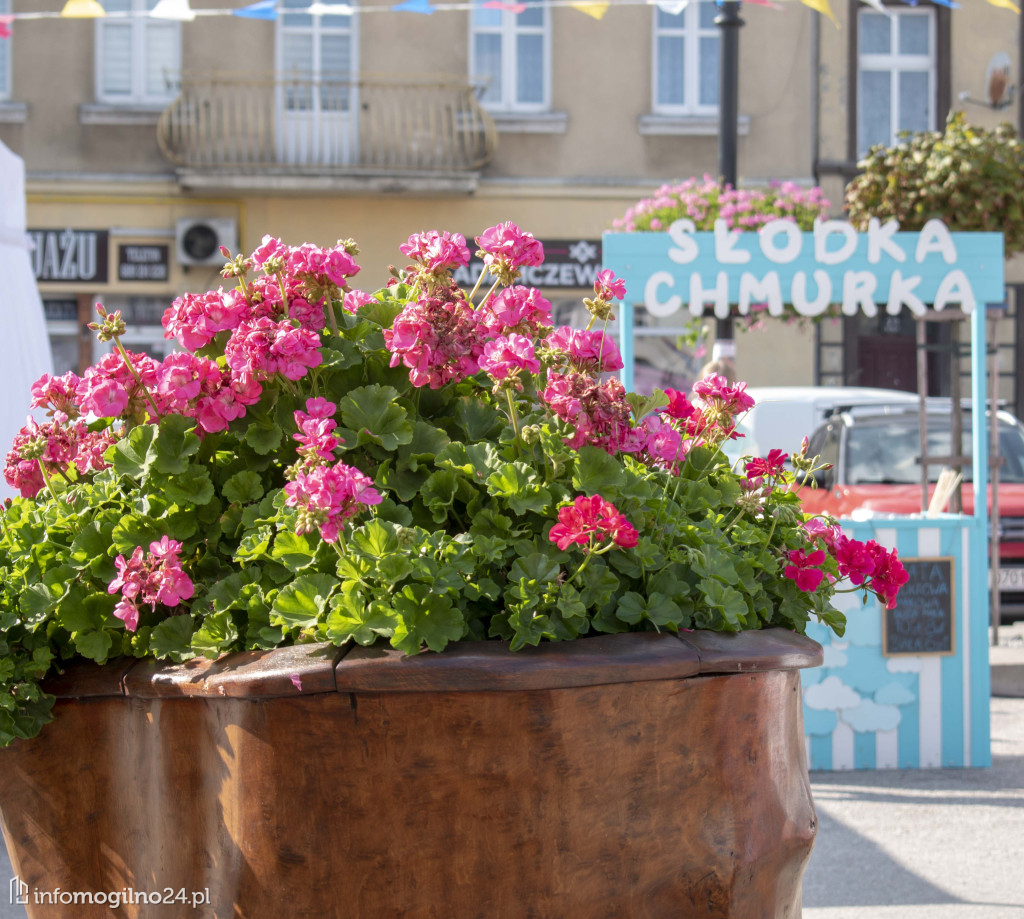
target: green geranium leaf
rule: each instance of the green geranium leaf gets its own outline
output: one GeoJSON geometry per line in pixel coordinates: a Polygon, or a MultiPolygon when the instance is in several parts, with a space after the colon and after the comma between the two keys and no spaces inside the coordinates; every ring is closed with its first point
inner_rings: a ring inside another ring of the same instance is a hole
{"type": "Polygon", "coordinates": [[[36,583],[22,591],[19,604],[22,616],[28,626],[35,625],[42,621],[53,611],[64,594],[66,589],[63,585],[40,583],[36,583]]]}
{"type": "Polygon", "coordinates": [[[149,648],[158,659],[168,658],[177,663],[195,656],[191,649],[191,641],[194,627],[192,615],[175,615],[167,618],[158,623],[151,632],[149,642],[149,648]]]}
{"type": "Polygon", "coordinates": [[[275,537],[271,557],[280,562],[293,572],[302,571],[310,565],[318,552],[320,543],[319,538],[308,534],[297,534],[291,531],[285,530],[277,533],[275,537]]]}
{"type": "Polygon", "coordinates": [[[194,653],[214,660],[232,647],[239,637],[238,630],[229,612],[222,612],[206,616],[201,627],[191,637],[191,648],[194,653]]]}
{"type": "Polygon", "coordinates": [[[270,526],[263,526],[256,531],[248,534],[241,540],[234,556],[235,560],[245,563],[256,560],[268,554],[271,539],[274,533],[270,526]]]}
{"type": "Polygon", "coordinates": [[[378,444],[386,450],[392,451],[402,444],[409,444],[413,437],[413,426],[408,420],[406,410],[397,404],[398,392],[393,387],[374,384],[352,390],[338,403],[343,425],[352,432],[355,439],[354,444],[345,436],[347,447],[371,443],[378,444]]]}
{"type": "Polygon", "coordinates": [[[164,494],[172,501],[180,505],[200,506],[209,503],[214,496],[214,488],[207,469],[202,466],[190,466],[183,474],[174,476],[164,486],[164,494]]]}
{"type": "Polygon", "coordinates": [[[466,442],[473,443],[485,440],[497,434],[506,423],[505,419],[492,407],[487,405],[477,398],[467,396],[463,396],[456,402],[454,415],[456,423],[466,435],[466,442]]]}
{"type": "Polygon", "coordinates": [[[159,522],[143,516],[129,516],[124,518],[114,527],[111,535],[114,547],[119,554],[129,557],[137,546],[147,551],[151,542],[159,540],[164,534],[163,529],[159,522]]]}
{"type": "Polygon", "coordinates": [[[459,640],[465,633],[465,620],[461,612],[453,607],[451,597],[446,594],[437,594],[429,585],[417,584],[407,584],[393,599],[393,608],[398,617],[392,640],[392,645],[408,654],[415,654],[425,645],[432,651],[439,652],[451,641],[459,640]]]}
{"type": "Polygon", "coordinates": [[[398,528],[393,524],[378,520],[372,520],[363,526],[355,530],[352,535],[352,546],[363,554],[374,558],[381,559],[395,552],[399,548],[398,528]]]}
{"type": "Polygon", "coordinates": [[[495,497],[506,500],[510,508],[518,515],[531,511],[542,514],[551,503],[551,492],[541,485],[536,474],[524,462],[503,463],[498,471],[489,476],[487,480],[488,492],[495,497]]]}
{"type": "Polygon", "coordinates": [[[269,454],[278,448],[284,436],[284,432],[279,425],[268,419],[261,419],[251,423],[246,431],[244,441],[260,456],[269,454]]]}
{"type": "Polygon", "coordinates": [[[106,662],[113,645],[113,637],[109,631],[102,629],[92,631],[85,631],[77,633],[73,638],[73,642],[76,649],[82,656],[101,664],[106,662]]]}
{"type": "Polygon", "coordinates": [[[300,629],[313,627],[320,621],[331,593],[338,583],[336,579],[324,573],[314,573],[301,576],[280,590],[272,605],[270,619],[271,625],[277,625],[289,629],[300,629]]]}
{"type": "Polygon", "coordinates": [[[610,500],[619,494],[625,478],[624,470],[620,462],[603,450],[589,445],[584,445],[580,448],[573,479],[573,485],[578,491],[588,495],[600,494],[610,500]]]}
{"type": "Polygon", "coordinates": [[[374,643],[379,636],[389,637],[393,635],[398,622],[398,617],[394,610],[379,600],[368,604],[365,597],[354,585],[347,585],[340,594],[334,597],[331,602],[331,610],[326,621],[326,635],[328,640],[339,646],[351,639],[359,644],[366,646],[374,643]]]}
{"type": "Polygon", "coordinates": [[[188,466],[190,457],[199,451],[200,440],[194,432],[195,423],[194,419],[179,415],[170,414],[162,418],[159,423],[159,429],[153,445],[155,449],[155,460],[154,467],[156,471],[165,474],[182,474],[188,466]]]}
{"type": "Polygon", "coordinates": [[[230,502],[240,504],[248,504],[259,500],[263,497],[264,491],[261,476],[256,472],[245,470],[230,477],[223,487],[223,495],[230,502]]]}
{"type": "Polygon", "coordinates": [[[128,476],[141,481],[148,476],[157,458],[157,451],[154,445],[157,431],[155,425],[139,425],[134,428],[112,448],[111,463],[115,472],[119,475],[128,476]]]}

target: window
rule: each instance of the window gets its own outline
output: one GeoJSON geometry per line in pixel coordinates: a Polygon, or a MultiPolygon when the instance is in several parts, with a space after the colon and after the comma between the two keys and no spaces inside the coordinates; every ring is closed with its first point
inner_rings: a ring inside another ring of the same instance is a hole
{"type": "Polygon", "coordinates": [[[893,145],[902,131],[927,131],[936,129],[937,91],[936,60],[936,22],[934,9],[893,10],[891,16],[872,11],[861,11],[858,18],[858,99],[857,156],[862,156],[874,144],[893,145]]]}
{"type": "Polygon", "coordinates": [[[302,87],[298,82],[289,90],[288,109],[309,109],[346,112],[350,106],[350,81],[355,70],[353,33],[354,25],[352,15],[323,15],[304,12],[310,8],[309,0],[282,0],[278,37],[278,66],[284,78],[302,81],[315,81],[320,83],[318,98],[314,99],[311,86],[302,87]]]}
{"type": "Polygon", "coordinates": [[[660,114],[716,114],[718,105],[719,61],[719,30],[714,22],[718,8],[712,0],[702,0],[689,4],[676,15],[659,8],[654,9],[653,68],[653,112],[660,114]]]}
{"type": "MultiPolygon", "coordinates": [[[[0,100],[10,100],[11,88],[11,74],[10,51],[11,42],[10,38],[4,39],[0,38],[0,100]]],[[[0,0],[0,15],[10,14],[10,0],[0,0]]]]}
{"type": "Polygon", "coordinates": [[[546,111],[550,106],[550,26],[549,11],[546,5],[531,5],[521,12],[475,7],[471,14],[470,77],[482,86],[480,100],[490,109],[513,112],[546,111]]]}
{"type": "Polygon", "coordinates": [[[155,20],[144,15],[156,6],[157,0],[103,0],[107,14],[128,14],[124,16],[111,15],[98,22],[97,75],[99,101],[112,104],[160,104],[169,102],[176,96],[181,64],[180,39],[180,23],[155,20]]]}

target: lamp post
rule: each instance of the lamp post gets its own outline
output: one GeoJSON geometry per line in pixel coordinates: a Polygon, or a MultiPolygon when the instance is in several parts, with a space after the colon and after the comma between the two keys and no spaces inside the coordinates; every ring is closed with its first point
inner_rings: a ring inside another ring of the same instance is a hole
{"type": "MultiPolygon", "coordinates": [[[[739,60],[739,30],[744,23],[740,16],[740,0],[720,0],[720,12],[714,20],[720,31],[719,112],[718,172],[724,182],[736,187],[737,181],[738,104],[739,60]]],[[[730,317],[716,319],[716,339],[712,355],[713,360],[725,359],[731,362],[735,355],[733,321],[730,317]]]]}

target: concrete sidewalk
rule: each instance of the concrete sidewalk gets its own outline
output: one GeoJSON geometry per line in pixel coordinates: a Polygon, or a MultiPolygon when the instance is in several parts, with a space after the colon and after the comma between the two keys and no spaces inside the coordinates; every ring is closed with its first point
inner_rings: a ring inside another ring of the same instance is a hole
{"type": "Polygon", "coordinates": [[[804,919],[1024,919],[1024,698],[993,698],[991,703],[993,768],[985,769],[812,773],[812,786],[819,819],[818,839],[804,878],[804,919]]]}

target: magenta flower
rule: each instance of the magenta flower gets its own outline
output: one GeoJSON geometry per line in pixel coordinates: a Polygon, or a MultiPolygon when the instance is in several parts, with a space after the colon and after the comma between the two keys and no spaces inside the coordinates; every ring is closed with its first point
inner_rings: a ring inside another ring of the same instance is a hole
{"type": "Polygon", "coordinates": [[[819,566],[825,562],[826,556],[824,551],[816,549],[808,553],[803,550],[793,550],[786,553],[790,563],[784,568],[784,576],[795,581],[798,588],[805,592],[812,592],[818,588],[824,578],[824,573],[819,566]]]}
{"type": "Polygon", "coordinates": [[[369,303],[375,302],[375,298],[370,294],[365,291],[358,289],[351,289],[345,293],[343,301],[343,309],[347,312],[353,313],[357,312],[360,307],[369,303]]]}
{"type": "Polygon", "coordinates": [[[470,252],[466,244],[465,237],[460,234],[433,230],[420,233],[415,233],[410,236],[407,242],[399,247],[402,253],[421,265],[430,273],[453,270],[469,264],[470,252]]]}
{"type": "Polygon", "coordinates": [[[552,321],[551,312],[552,308],[551,303],[534,288],[528,288],[518,285],[502,289],[496,296],[489,298],[480,310],[480,325],[487,334],[501,335],[511,332],[535,336],[541,327],[549,327],[552,321]]]}
{"type": "Polygon", "coordinates": [[[564,326],[557,329],[548,336],[546,342],[550,347],[567,355],[569,365],[575,370],[595,372],[612,372],[623,368],[623,361],[614,340],[602,330],[583,331],[564,326]]]}
{"type": "Polygon", "coordinates": [[[766,458],[751,458],[745,465],[745,471],[748,478],[759,477],[777,477],[785,471],[785,464],[790,456],[779,449],[771,449],[766,458]]]}
{"type": "Polygon", "coordinates": [[[543,245],[530,234],[521,230],[513,222],[505,222],[489,228],[475,239],[487,267],[499,263],[513,270],[525,266],[537,266],[542,264],[544,260],[543,245]]]}
{"type": "Polygon", "coordinates": [[[31,407],[47,407],[47,415],[52,416],[56,412],[61,412],[67,417],[73,419],[79,416],[76,392],[80,379],[74,372],[70,371],[59,377],[54,377],[46,373],[31,385],[32,398],[31,407]]]}
{"type": "Polygon", "coordinates": [[[507,336],[497,338],[487,342],[478,361],[479,367],[496,380],[505,380],[523,370],[533,373],[540,373],[540,362],[535,358],[533,342],[521,335],[513,333],[507,336]]]}
{"type": "Polygon", "coordinates": [[[341,528],[347,519],[366,507],[381,503],[382,497],[373,486],[372,480],[353,467],[338,463],[333,466],[320,465],[308,470],[300,470],[293,481],[285,485],[286,505],[300,509],[296,532],[300,534],[319,529],[322,539],[331,543],[338,541],[341,528]]]}
{"type": "Polygon", "coordinates": [[[482,351],[483,344],[476,314],[465,300],[449,300],[431,297],[425,297],[406,306],[394,321],[391,329],[384,329],[385,345],[391,353],[390,367],[402,364],[409,368],[409,380],[416,386],[426,386],[436,389],[450,382],[458,382],[478,372],[477,358],[482,351]]]}
{"type": "Polygon", "coordinates": [[[595,295],[602,300],[610,301],[614,300],[621,301],[626,298],[626,287],[624,281],[617,278],[611,270],[606,269],[598,272],[595,279],[594,288],[595,295]]]}
{"type": "Polygon", "coordinates": [[[610,538],[615,545],[624,548],[632,548],[637,544],[638,535],[635,529],[613,505],[598,495],[577,497],[572,504],[560,508],[558,512],[558,522],[552,526],[549,532],[549,540],[564,552],[572,543],[587,546],[589,550],[597,548],[610,538]]]}
{"type": "Polygon", "coordinates": [[[180,559],[181,543],[164,535],[161,540],[152,542],[148,553],[144,553],[142,547],[136,547],[129,559],[119,554],[115,560],[117,574],[108,586],[108,594],[121,593],[121,598],[114,608],[114,615],[123,620],[128,631],[135,631],[138,626],[140,602],[155,609],[157,603],[174,608],[194,595],[194,586],[188,575],[182,570],[180,559]]]}

